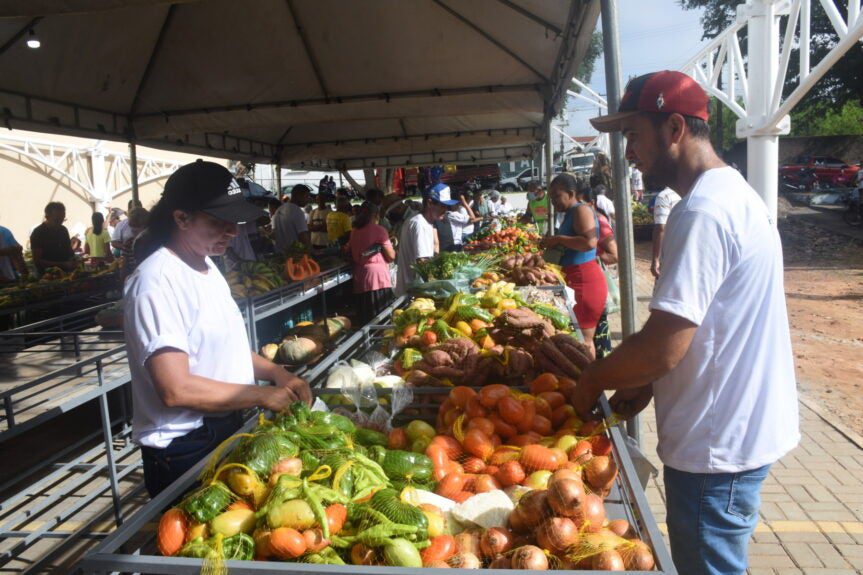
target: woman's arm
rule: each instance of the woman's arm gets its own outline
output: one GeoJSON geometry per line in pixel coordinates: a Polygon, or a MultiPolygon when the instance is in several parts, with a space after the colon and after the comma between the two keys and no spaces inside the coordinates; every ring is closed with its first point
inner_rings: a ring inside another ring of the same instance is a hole
{"type": "Polygon", "coordinates": [[[260,407],[278,412],[286,408],[298,397],[288,388],[276,386],[241,385],[223,382],[191,374],[189,370],[189,358],[186,353],[172,348],[165,348],[155,352],[145,364],[160,398],[166,407],[176,407],[190,409],[207,413],[216,413],[256,407],[260,407]]]}
{"type": "Polygon", "coordinates": [[[572,225],[572,231],[578,235],[570,236],[558,235],[552,236],[543,244],[549,246],[560,245],[565,248],[580,251],[589,251],[596,248],[597,244],[597,234],[596,223],[593,212],[588,206],[579,206],[576,210],[572,225]]]}
{"type": "Polygon", "coordinates": [[[600,257],[601,261],[607,265],[612,265],[618,263],[618,253],[616,241],[613,236],[610,236],[604,240],[602,244],[603,253],[600,257]]]}

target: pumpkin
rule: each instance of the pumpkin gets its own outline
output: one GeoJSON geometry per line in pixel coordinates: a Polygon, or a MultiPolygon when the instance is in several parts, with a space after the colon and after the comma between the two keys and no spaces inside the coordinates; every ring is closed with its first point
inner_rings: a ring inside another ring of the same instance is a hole
{"type": "Polygon", "coordinates": [[[327,335],[323,326],[319,324],[309,324],[311,325],[297,326],[290,332],[289,338],[294,336],[312,339],[319,342],[323,342],[327,340],[327,335]]]}
{"type": "Polygon", "coordinates": [[[322,352],[323,346],[318,342],[310,338],[294,336],[281,344],[278,349],[277,360],[281,363],[292,365],[297,365],[306,363],[322,352]]]}
{"type": "Polygon", "coordinates": [[[261,348],[260,355],[269,360],[273,361],[277,354],[280,345],[271,343],[265,345],[261,348]]]}
{"type": "Polygon", "coordinates": [[[317,323],[323,331],[325,325],[329,338],[335,338],[343,332],[351,328],[351,322],[347,317],[339,316],[336,316],[318,321],[317,323]]]}

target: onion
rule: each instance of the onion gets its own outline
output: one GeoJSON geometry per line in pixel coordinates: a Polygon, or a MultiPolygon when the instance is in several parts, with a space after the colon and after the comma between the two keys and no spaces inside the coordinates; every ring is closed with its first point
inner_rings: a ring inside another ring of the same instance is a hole
{"type": "Polygon", "coordinates": [[[489,569],[512,569],[511,561],[509,558],[503,555],[498,555],[488,566],[489,569]]]}
{"type": "Polygon", "coordinates": [[[591,563],[592,569],[606,571],[623,571],[626,569],[621,555],[616,550],[607,550],[601,552],[593,557],[591,563]]]}
{"type": "Polygon", "coordinates": [[[313,529],[309,529],[303,532],[303,536],[306,542],[308,552],[316,553],[323,549],[329,545],[329,540],[324,539],[322,531],[319,527],[313,529]]]}
{"type": "Polygon", "coordinates": [[[587,440],[580,440],[569,452],[569,460],[584,463],[592,458],[592,453],[593,445],[587,440]]]}
{"type": "Polygon", "coordinates": [[[481,563],[477,555],[467,552],[469,553],[458,553],[446,561],[452,568],[461,569],[481,569],[481,563]]]}
{"type": "Polygon", "coordinates": [[[583,511],[583,520],[585,530],[589,532],[599,532],[605,520],[605,508],[602,500],[598,495],[592,494],[588,494],[584,499],[582,507],[583,511]]]}
{"type": "Polygon", "coordinates": [[[459,554],[471,554],[477,557],[481,555],[481,548],[480,543],[481,539],[480,532],[476,530],[467,530],[455,536],[456,546],[459,554]]]}
{"type": "Polygon", "coordinates": [[[548,502],[555,515],[564,517],[579,518],[582,512],[581,507],[585,497],[585,492],[582,482],[575,479],[565,478],[551,482],[548,492],[548,502]]]}
{"type": "Polygon", "coordinates": [[[529,492],[521,498],[516,508],[515,513],[520,513],[520,519],[528,529],[532,529],[539,525],[546,518],[551,515],[549,508],[549,496],[547,490],[535,490],[529,492]]]}
{"type": "Polygon", "coordinates": [[[628,535],[635,535],[632,527],[627,520],[621,519],[617,519],[608,522],[606,526],[608,530],[621,537],[628,538],[633,538],[628,535]]]}
{"type": "Polygon", "coordinates": [[[581,474],[575,470],[568,468],[560,468],[553,473],[548,481],[549,485],[561,479],[574,479],[581,482],[581,474]]]}
{"type": "Polygon", "coordinates": [[[541,549],[532,545],[527,545],[516,549],[511,558],[512,569],[521,570],[548,570],[548,562],[547,558],[541,549]]]}
{"type": "Polygon", "coordinates": [[[506,527],[492,527],[485,531],[482,536],[480,542],[480,547],[483,557],[490,558],[494,557],[507,551],[512,548],[512,534],[506,527]]]}
{"type": "Polygon", "coordinates": [[[541,470],[532,473],[523,482],[524,486],[534,489],[546,489],[552,473],[546,470],[541,470]]]}
{"type": "Polygon", "coordinates": [[[536,530],[536,540],[540,547],[554,554],[561,554],[578,541],[579,537],[579,532],[574,522],[567,518],[554,517],[543,522],[536,530]]]}
{"type": "Polygon", "coordinates": [[[450,568],[450,565],[446,561],[438,560],[434,560],[423,566],[429,568],[450,568]]]}
{"type": "Polygon", "coordinates": [[[508,521],[508,528],[514,533],[527,533],[531,530],[526,523],[520,510],[517,506],[516,509],[509,514],[508,521]]]}
{"type": "Polygon", "coordinates": [[[641,540],[636,539],[632,541],[633,546],[623,549],[620,553],[626,569],[634,571],[649,571],[653,570],[655,563],[650,547],[641,540]]]}
{"type": "Polygon", "coordinates": [[[595,456],[586,463],[584,471],[585,481],[592,487],[597,490],[602,491],[610,489],[617,475],[617,467],[613,460],[608,456],[595,456]]]}

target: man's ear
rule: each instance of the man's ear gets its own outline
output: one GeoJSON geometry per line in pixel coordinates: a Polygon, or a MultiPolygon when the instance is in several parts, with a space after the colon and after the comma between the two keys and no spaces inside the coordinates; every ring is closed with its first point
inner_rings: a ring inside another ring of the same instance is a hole
{"type": "Polygon", "coordinates": [[[686,125],[684,117],[680,114],[674,112],[668,119],[666,126],[669,132],[670,144],[679,144],[681,141],[686,129],[686,125]]]}

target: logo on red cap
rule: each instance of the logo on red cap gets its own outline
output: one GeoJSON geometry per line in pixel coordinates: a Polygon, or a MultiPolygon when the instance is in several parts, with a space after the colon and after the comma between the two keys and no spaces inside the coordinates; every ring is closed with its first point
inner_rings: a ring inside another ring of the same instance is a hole
{"type": "Polygon", "coordinates": [[[664,98],[662,93],[660,92],[658,96],[656,101],[657,109],[661,110],[663,107],[665,103],[664,98]]]}

